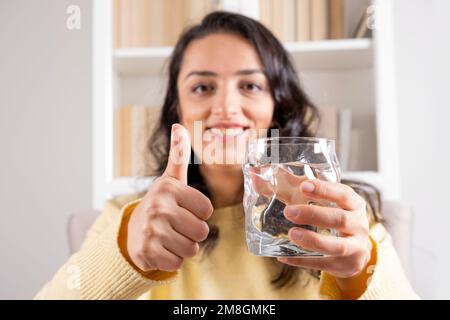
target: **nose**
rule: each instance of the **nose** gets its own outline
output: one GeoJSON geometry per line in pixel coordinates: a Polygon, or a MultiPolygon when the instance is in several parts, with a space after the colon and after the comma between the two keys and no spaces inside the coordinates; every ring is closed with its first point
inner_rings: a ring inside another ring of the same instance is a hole
{"type": "Polygon", "coordinates": [[[241,108],[240,103],[239,94],[231,88],[224,88],[218,91],[216,95],[216,99],[213,100],[212,113],[217,116],[224,118],[230,118],[238,114],[241,108]]]}

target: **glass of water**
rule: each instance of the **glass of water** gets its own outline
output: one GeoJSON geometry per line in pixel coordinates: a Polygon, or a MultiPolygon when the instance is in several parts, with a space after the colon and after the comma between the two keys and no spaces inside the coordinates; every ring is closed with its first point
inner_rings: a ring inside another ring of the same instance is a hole
{"type": "Polygon", "coordinates": [[[248,249],[254,255],[275,257],[284,256],[323,256],[323,254],[303,249],[291,242],[288,237],[288,230],[293,227],[302,227],[322,234],[337,235],[335,229],[327,229],[305,225],[296,225],[285,218],[283,212],[286,205],[303,204],[326,206],[337,206],[334,203],[309,199],[303,195],[300,189],[300,185],[304,180],[317,179],[334,182],[340,182],[340,167],[336,156],[334,140],[320,138],[298,137],[277,137],[273,138],[261,138],[249,141],[247,147],[246,162],[243,166],[245,191],[243,202],[245,210],[246,238],[248,249]]]}

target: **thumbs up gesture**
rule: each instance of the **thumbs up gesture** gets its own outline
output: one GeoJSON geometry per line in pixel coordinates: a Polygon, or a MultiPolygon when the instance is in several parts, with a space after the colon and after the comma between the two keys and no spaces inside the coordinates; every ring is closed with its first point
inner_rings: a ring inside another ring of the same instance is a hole
{"type": "Polygon", "coordinates": [[[181,124],[173,124],[171,133],[170,150],[167,166],[163,175],[155,180],[142,200],[132,213],[128,226],[127,241],[127,248],[129,256],[135,265],[143,271],[159,270],[166,271],[175,271],[181,267],[185,258],[190,258],[196,255],[199,249],[198,242],[205,240],[209,232],[209,227],[205,221],[209,218],[213,210],[210,200],[199,191],[187,185],[187,173],[191,150],[190,138],[186,129],[181,124]]]}

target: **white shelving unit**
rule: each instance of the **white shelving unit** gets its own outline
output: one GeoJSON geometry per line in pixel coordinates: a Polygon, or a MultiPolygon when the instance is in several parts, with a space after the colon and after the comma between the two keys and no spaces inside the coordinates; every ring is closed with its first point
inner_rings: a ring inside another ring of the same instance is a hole
{"type": "MultiPolygon", "coordinates": [[[[354,125],[361,130],[364,135],[365,150],[361,156],[364,167],[354,172],[344,173],[344,177],[360,179],[380,187],[387,198],[395,198],[398,194],[395,180],[397,160],[394,122],[388,120],[395,115],[395,99],[393,83],[393,75],[389,68],[393,65],[389,15],[387,15],[382,27],[374,31],[374,39],[352,39],[319,41],[298,43],[286,43],[285,47],[292,56],[306,91],[312,98],[314,102],[320,105],[331,105],[352,110],[354,125]]],[[[112,7],[110,1],[93,1],[93,53],[94,57],[93,74],[93,129],[94,135],[93,156],[93,199],[95,208],[102,208],[105,198],[124,193],[132,192],[145,188],[151,179],[122,178],[113,180],[113,108],[122,105],[157,105],[161,103],[166,78],[164,74],[167,60],[172,51],[172,47],[112,49],[112,7]]],[[[388,1],[374,0],[378,11],[389,12],[391,6],[388,1]]]]}
{"type": "MultiPolygon", "coordinates": [[[[292,56],[297,64],[303,66],[302,71],[317,71],[340,70],[367,68],[371,68],[373,59],[371,39],[353,39],[333,40],[309,42],[297,43],[286,43],[285,47],[292,56]]],[[[156,48],[132,48],[116,49],[114,52],[114,68],[119,77],[145,77],[160,76],[164,69],[165,64],[172,51],[172,47],[158,47],[156,48]]]]}

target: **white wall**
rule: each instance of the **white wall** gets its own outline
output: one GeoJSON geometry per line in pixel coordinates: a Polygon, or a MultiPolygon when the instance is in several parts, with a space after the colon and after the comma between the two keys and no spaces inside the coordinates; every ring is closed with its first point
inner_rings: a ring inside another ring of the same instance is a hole
{"type": "Polygon", "coordinates": [[[450,53],[448,32],[450,28],[450,0],[395,0],[394,8],[396,76],[400,157],[400,184],[401,198],[410,203],[415,211],[414,235],[414,284],[420,295],[425,298],[450,298],[450,251],[447,247],[450,243],[450,209],[447,201],[450,177],[450,141],[450,66],[449,61],[450,53]]]}
{"type": "Polygon", "coordinates": [[[66,221],[69,214],[75,210],[91,206],[91,37],[91,0],[1,0],[0,5],[0,196],[0,299],[31,298],[67,258],[66,221]],[[78,5],[81,9],[81,30],[69,31],[66,27],[66,8],[70,5],[78,5]]]}

